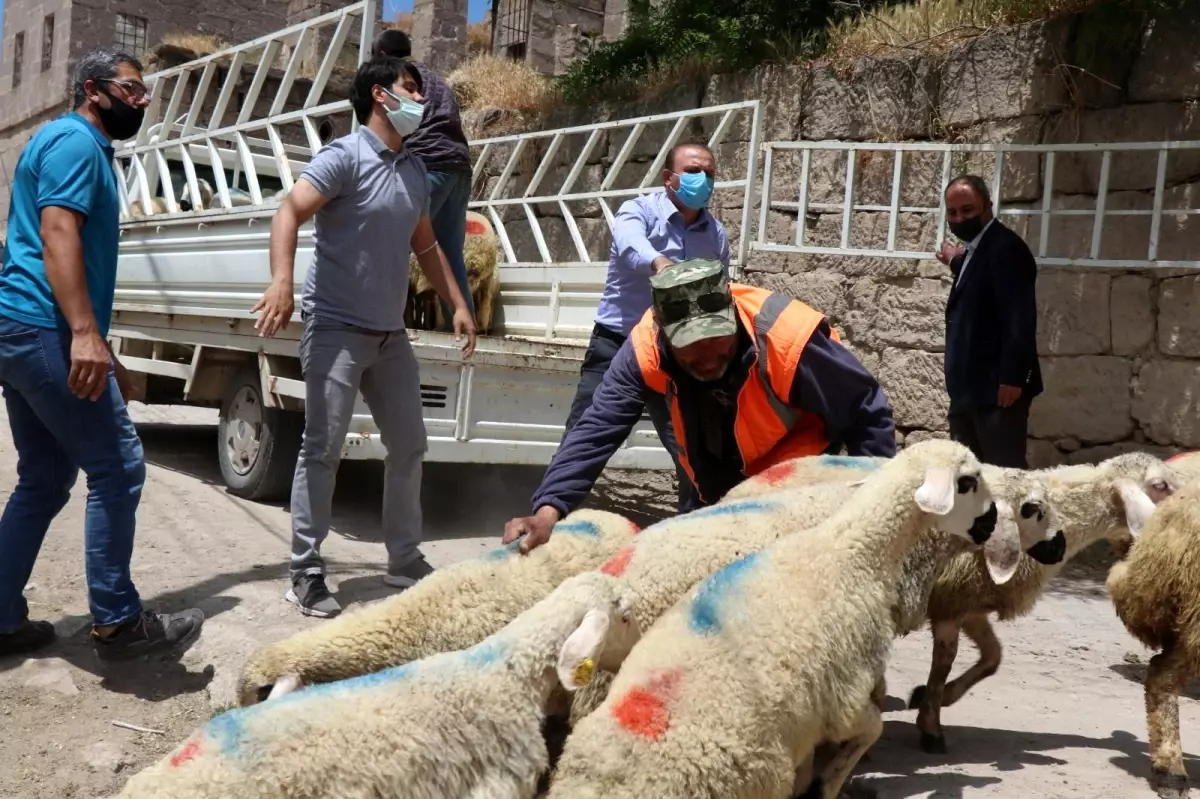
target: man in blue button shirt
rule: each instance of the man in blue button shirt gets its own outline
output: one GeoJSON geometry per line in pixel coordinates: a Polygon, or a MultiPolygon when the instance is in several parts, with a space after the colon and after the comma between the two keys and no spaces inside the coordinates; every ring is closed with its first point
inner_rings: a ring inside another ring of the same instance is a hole
{"type": "Polygon", "coordinates": [[[131,382],[106,342],[114,299],[119,237],[119,200],[113,167],[113,141],[132,138],[140,128],[149,97],[138,61],[127,54],[101,49],[86,54],[77,64],[74,82],[75,111],[48,123],[30,140],[16,166],[8,223],[8,236],[0,278],[0,378],[18,463],[18,478],[0,521],[0,656],[33,651],[55,640],[51,623],[30,620],[23,592],[50,524],[66,504],[80,468],[86,473],[88,492],[85,525],[86,574],[93,625],[91,638],[101,660],[124,660],[151,653],[183,650],[198,638],[204,617],[196,609],[168,615],[145,611],[130,576],[136,514],[146,473],[141,443],[126,408],[131,382]]]}
{"type": "MultiPolygon", "coordinates": [[[[717,260],[728,270],[731,251],[723,225],[706,209],[713,190],[716,166],[712,152],[703,144],[679,144],[669,152],[662,174],[664,190],[625,201],[614,218],[608,274],[588,348],[584,356],[577,390],[564,430],[568,434],[592,403],[592,398],[619,349],[651,304],[650,277],[669,265],[688,259],[717,260]]],[[[646,397],[646,408],[662,442],[675,461],[679,488],[679,511],[687,510],[696,503],[690,482],[680,466],[668,410],[661,397],[651,394],[646,397]]]]}

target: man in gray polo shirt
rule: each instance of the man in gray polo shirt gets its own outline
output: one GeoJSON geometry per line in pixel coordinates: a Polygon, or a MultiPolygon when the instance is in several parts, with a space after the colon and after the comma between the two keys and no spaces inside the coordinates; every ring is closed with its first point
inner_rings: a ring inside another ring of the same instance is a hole
{"type": "Polygon", "coordinates": [[[321,148],[273,217],[270,239],[271,285],[252,312],[263,312],[256,325],[262,336],[272,336],[286,325],[293,312],[293,270],[298,228],[315,215],[315,253],[303,287],[300,356],[306,385],[305,428],[291,498],[292,523],[291,588],[286,596],[307,616],[335,616],[342,608],[327,589],[319,547],[328,534],[336,472],[360,388],[386,447],[383,528],[388,557],[387,584],[405,589],[433,571],[418,548],[422,536],[420,494],[422,460],[426,447],[417,362],[408,341],[403,320],[408,288],[410,252],[415,252],[422,269],[440,297],[452,306],[454,334],[468,356],[475,350],[475,328],[469,308],[436,241],[428,213],[429,193],[425,166],[404,148],[404,138],[418,126],[424,109],[413,69],[396,58],[374,58],[358,68],[350,98],[360,129],[321,148]]]}

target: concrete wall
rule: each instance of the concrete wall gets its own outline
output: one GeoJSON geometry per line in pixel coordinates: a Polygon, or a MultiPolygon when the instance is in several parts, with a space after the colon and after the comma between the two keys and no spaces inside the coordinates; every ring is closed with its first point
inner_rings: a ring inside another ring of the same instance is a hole
{"type": "MultiPolygon", "coordinates": [[[[945,56],[914,55],[868,59],[849,65],[812,64],[769,67],[675,88],[656,100],[608,107],[559,111],[536,127],[554,127],[757,98],[765,100],[766,139],[932,140],[1034,142],[1200,140],[1200,9],[1147,24],[1114,24],[1082,15],[1005,30],[975,39],[945,56]]],[[[1038,280],[1038,340],[1047,391],[1033,404],[1029,448],[1033,464],[1097,459],[1132,446],[1158,452],[1200,447],[1200,276],[1182,272],[1042,268],[1038,280]]],[[[911,441],[947,434],[943,371],[944,309],[951,278],[938,262],[774,254],[751,254],[748,280],[802,299],[827,313],[890,394],[901,434],[911,441]]],[[[1113,158],[1108,209],[1151,208],[1156,163],[1154,155],[1113,158]]],[[[1099,157],[1058,158],[1053,207],[1095,208],[1099,157]]],[[[1041,157],[1021,155],[1007,161],[1001,207],[1040,207],[1045,163],[1041,157]]],[[[1150,219],[1116,216],[1105,222],[1101,258],[1145,258],[1150,219]]],[[[1200,208],[1200,152],[1173,155],[1168,162],[1166,208],[1200,208]]],[[[1200,261],[1200,216],[1164,215],[1159,258],[1200,261]]],[[[936,207],[941,186],[941,160],[914,158],[902,182],[904,204],[936,207]]],[[[1060,217],[1052,221],[1049,256],[1086,256],[1092,238],[1090,217],[1060,217]]],[[[892,168],[891,154],[859,159],[858,202],[889,204],[892,168]]],[[[841,202],[845,161],[813,159],[810,202],[841,202]]],[[[933,249],[936,219],[902,214],[897,246],[933,249]]],[[[749,128],[735,125],[718,155],[719,169],[735,173],[745,170],[749,128]]],[[[887,214],[855,213],[852,244],[886,245],[887,214]]],[[[606,136],[577,185],[598,187],[625,134],[606,136]]],[[[580,227],[595,256],[606,252],[608,232],[596,209],[580,208],[580,227]]],[[[808,240],[837,245],[841,212],[809,214],[808,240]]],[[[776,160],[774,199],[795,199],[799,158],[776,160]]],[[[566,226],[548,206],[541,223],[553,253],[569,251],[566,226]]],[[[717,195],[712,204],[736,244],[740,225],[739,198],[717,195]]],[[[795,214],[769,213],[767,240],[784,243],[795,239],[795,214]]],[[[631,171],[645,166],[669,131],[669,124],[643,134],[631,171]]],[[[518,219],[509,228],[519,254],[538,258],[527,224],[518,219]]],[[[990,181],[993,161],[980,158],[955,165],[976,170],[990,181]]],[[[1008,220],[1037,249],[1039,223],[1021,224],[1008,220]]],[[[685,135],[698,139],[712,129],[708,124],[685,135]]],[[[576,153],[564,147],[562,173],[576,153]]]]}

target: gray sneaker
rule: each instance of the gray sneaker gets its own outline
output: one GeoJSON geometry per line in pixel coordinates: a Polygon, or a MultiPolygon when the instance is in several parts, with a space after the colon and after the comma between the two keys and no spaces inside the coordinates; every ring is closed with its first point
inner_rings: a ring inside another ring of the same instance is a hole
{"type": "Polygon", "coordinates": [[[327,618],[338,615],[342,609],[339,603],[330,593],[326,585],[324,576],[320,574],[305,574],[294,578],[292,587],[286,595],[286,600],[298,606],[301,613],[308,616],[327,618]]]}
{"type": "Polygon", "coordinates": [[[401,567],[389,567],[388,572],[382,580],[389,586],[399,588],[410,588],[425,577],[434,572],[433,568],[428,564],[423,555],[418,555],[418,557],[401,567]]]}

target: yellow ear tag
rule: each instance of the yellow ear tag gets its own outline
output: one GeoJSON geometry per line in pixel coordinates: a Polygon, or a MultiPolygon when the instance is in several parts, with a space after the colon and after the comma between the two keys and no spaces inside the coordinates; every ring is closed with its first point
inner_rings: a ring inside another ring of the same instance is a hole
{"type": "Polygon", "coordinates": [[[592,677],[595,665],[594,661],[590,658],[584,658],[575,668],[573,674],[573,679],[576,684],[582,686],[587,685],[590,681],[592,677]]]}

